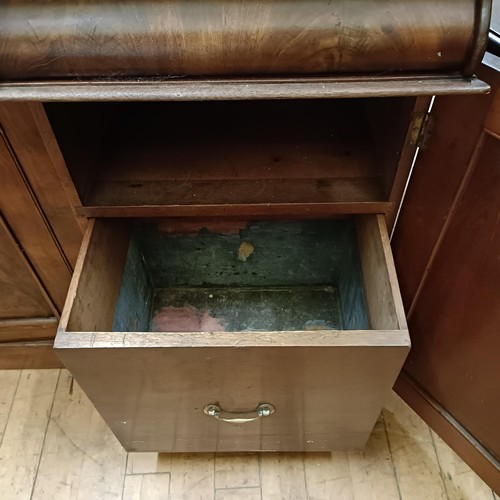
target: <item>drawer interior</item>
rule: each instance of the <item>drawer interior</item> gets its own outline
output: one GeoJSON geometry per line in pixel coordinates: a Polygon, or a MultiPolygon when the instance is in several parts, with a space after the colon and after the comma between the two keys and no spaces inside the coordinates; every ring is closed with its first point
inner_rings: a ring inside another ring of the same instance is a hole
{"type": "Polygon", "coordinates": [[[264,221],[237,225],[227,233],[212,232],[205,228],[194,234],[161,232],[161,224],[135,224],[132,231],[120,289],[116,305],[112,331],[297,331],[337,329],[366,329],[367,325],[363,293],[363,285],[352,219],[345,218],[336,220],[264,221]]]}
{"type": "Polygon", "coordinates": [[[68,331],[148,332],[306,332],[336,330],[400,329],[401,325],[384,262],[371,262],[374,242],[373,235],[384,222],[373,215],[356,219],[347,216],[333,219],[317,220],[271,220],[252,222],[226,221],[223,226],[202,222],[186,226],[161,219],[139,220],[101,219],[91,237],[98,241],[101,230],[106,243],[94,243],[94,251],[104,259],[107,254],[100,247],[111,247],[105,261],[87,264],[86,271],[97,287],[110,289],[101,300],[93,299],[93,290],[81,276],[79,285],[85,288],[86,302],[82,311],[80,302],[70,311],[68,331]],[[373,264],[379,266],[374,276],[373,264]],[[358,244],[362,244],[363,252],[359,253],[358,244]],[[380,282],[382,278],[386,281],[381,289],[380,282]],[[98,272],[101,277],[89,275],[98,272]]]}
{"type": "Polygon", "coordinates": [[[404,149],[416,98],[397,97],[373,99],[340,99],[172,102],[131,102],[45,103],[45,109],[82,203],[81,212],[89,216],[201,215],[219,216],[235,210],[250,216],[275,213],[283,217],[307,213],[303,206],[315,211],[310,217],[332,213],[387,212],[398,163],[404,149]]]}

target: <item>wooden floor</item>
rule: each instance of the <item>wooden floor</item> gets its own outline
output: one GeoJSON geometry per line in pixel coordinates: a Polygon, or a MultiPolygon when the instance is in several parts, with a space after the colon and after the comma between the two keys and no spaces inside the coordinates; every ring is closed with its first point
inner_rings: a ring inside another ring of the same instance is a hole
{"type": "Polygon", "coordinates": [[[392,395],[375,428],[364,452],[299,454],[153,454],[125,453],[80,389],[66,370],[26,370],[22,371],[0,371],[0,500],[45,499],[55,500],[78,499],[208,499],[225,500],[254,499],[354,499],[358,500],[425,499],[450,499],[493,500],[498,498],[397,396],[392,395]]]}

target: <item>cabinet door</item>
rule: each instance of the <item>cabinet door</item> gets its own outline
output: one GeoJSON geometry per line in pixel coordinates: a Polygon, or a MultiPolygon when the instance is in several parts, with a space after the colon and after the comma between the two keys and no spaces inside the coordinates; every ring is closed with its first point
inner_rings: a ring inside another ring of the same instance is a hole
{"type": "MultiPolygon", "coordinates": [[[[48,206],[46,196],[50,192],[53,200],[62,199],[62,187],[56,190],[58,183],[52,182],[49,190],[47,185],[41,190],[41,182],[30,182],[21,159],[27,162],[31,157],[31,164],[37,163],[41,178],[45,177],[45,185],[54,178],[50,171],[47,157],[34,142],[33,135],[26,132],[5,110],[20,111],[14,106],[0,105],[0,327],[0,368],[40,368],[59,367],[60,363],[53,353],[52,346],[60,313],[71,276],[72,269],[66,248],[67,238],[59,239],[59,226],[63,225],[64,206],[70,215],[71,209],[62,203],[53,203],[48,217],[46,211],[48,206]],[[9,133],[4,132],[4,127],[9,129],[9,133]]],[[[73,232],[74,223],[67,225],[66,232],[73,233],[73,239],[77,239],[81,231],[73,232]]],[[[23,115],[28,123],[29,117],[23,115]]]]}
{"type": "Polygon", "coordinates": [[[57,325],[57,319],[54,315],[53,307],[50,300],[24,254],[0,214],[0,342],[28,339],[43,339],[53,336],[57,325]]]}
{"type": "Polygon", "coordinates": [[[62,253],[51,226],[46,217],[35,193],[26,179],[24,172],[5,134],[0,128],[0,176],[2,180],[0,187],[0,210],[16,237],[58,312],[63,306],[72,271],[71,267],[67,260],[62,253]]]}
{"type": "Polygon", "coordinates": [[[435,126],[428,148],[419,155],[395,232],[392,243],[413,345],[396,389],[418,413],[496,490],[500,489],[498,462],[500,458],[500,411],[498,365],[500,354],[500,200],[500,71],[483,65],[480,74],[493,87],[490,96],[456,96],[437,98],[433,111],[435,126]]]}

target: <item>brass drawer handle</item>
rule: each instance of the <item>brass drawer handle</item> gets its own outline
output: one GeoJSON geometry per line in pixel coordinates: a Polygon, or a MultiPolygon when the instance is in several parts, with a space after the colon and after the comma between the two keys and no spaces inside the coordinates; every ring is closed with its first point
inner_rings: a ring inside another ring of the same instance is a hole
{"type": "Polygon", "coordinates": [[[275,412],[274,406],[268,403],[260,403],[255,410],[243,411],[232,411],[222,410],[217,404],[210,404],[204,407],[204,413],[209,416],[211,416],[221,421],[237,424],[241,424],[258,420],[260,418],[269,416],[275,412]]]}

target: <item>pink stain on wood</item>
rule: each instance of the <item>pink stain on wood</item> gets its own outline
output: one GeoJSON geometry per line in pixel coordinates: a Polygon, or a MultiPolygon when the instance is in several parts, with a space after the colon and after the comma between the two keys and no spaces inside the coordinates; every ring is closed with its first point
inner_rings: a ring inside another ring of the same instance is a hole
{"type": "Polygon", "coordinates": [[[239,234],[239,232],[247,227],[248,222],[237,219],[234,220],[229,218],[230,219],[206,219],[193,221],[182,219],[172,219],[160,222],[158,225],[159,232],[169,234],[173,236],[177,236],[189,234],[192,235],[196,235],[203,229],[205,229],[212,233],[230,235],[228,234],[239,234]]]}
{"type": "Polygon", "coordinates": [[[200,311],[191,306],[178,307],[166,306],[156,313],[153,319],[153,323],[154,331],[163,332],[193,332],[216,331],[225,331],[225,327],[221,323],[219,319],[211,317],[207,311],[200,311]]]}

